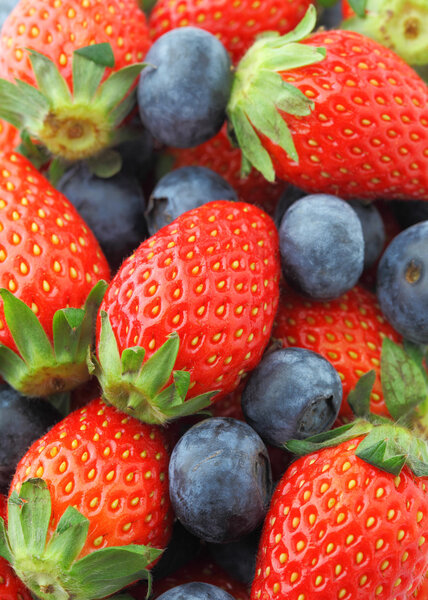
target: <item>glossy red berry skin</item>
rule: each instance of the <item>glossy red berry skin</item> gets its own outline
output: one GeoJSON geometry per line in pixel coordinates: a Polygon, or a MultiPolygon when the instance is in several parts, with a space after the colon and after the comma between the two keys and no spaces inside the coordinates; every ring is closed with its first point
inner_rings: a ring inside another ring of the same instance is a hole
{"type": "Polygon", "coordinates": [[[326,48],[326,58],[317,64],[287,71],[281,73],[283,80],[299,89],[315,103],[310,115],[303,117],[283,114],[291,132],[299,158],[297,164],[278,146],[262,135],[262,142],[272,158],[277,177],[308,191],[332,193],[344,198],[356,196],[367,199],[428,199],[428,88],[411,67],[391,51],[372,40],[354,32],[337,30],[316,33],[304,40],[302,44],[326,48]]]}
{"type": "MultiPolygon", "coordinates": [[[[18,578],[9,564],[4,558],[0,557],[0,596],[1,600],[32,600],[32,597],[29,591],[18,578]]],[[[7,510],[6,497],[0,494],[0,517],[6,520],[7,518],[7,510]]]]}
{"type": "MultiPolygon", "coordinates": [[[[7,289],[31,307],[48,335],[52,336],[52,317],[57,310],[68,306],[78,308],[82,307],[91,289],[100,279],[109,280],[110,274],[108,264],[93,234],[70,202],[61,194],[22,156],[9,152],[0,156],[0,287],[7,289]]],[[[1,302],[0,313],[0,343],[15,348],[9,329],[5,325],[4,310],[1,302]]]]}
{"type": "Polygon", "coordinates": [[[405,467],[398,478],[382,471],[357,458],[354,452],[362,438],[357,438],[333,448],[324,449],[299,459],[289,468],[276,489],[265,523],[260,545],[256,573],[251,592],[251,600],[273,600],[277,598],[317,600],[335,599],[358,600],[377,598],[384,600],[404,600],[421,582],[428,565],[428,547],[426,541],[428,533],[428,478],[417,478],[405,467]]]}
{"type": "Polygon", "coordinates": [[[110,284],[100,309],[107,312],[120,350],[137,346],[145,348],[147,358],[160,348],[170,333],[176,331],[180,338],[180,348],[174,370],[189,370],[191,377],[189,398],[205,392],[219,390],[218,399],[236,388],[245,372],[251,371],[258,363],[268,342],[279,299],[279,283],[278,235],[274,223],[266,213],[251,205],[239,202],[217,201],[187,212],[140,245],[136,252],[125,262],[110,284]]]}
{"type": "Polygon", "coordinates": [[[81,553],[80,558],[100,548],[133,544],[149,545],[156,548],[165,548],[171,535],[172,516],[168,492],[168,474],[169,452],[163,430],[155,426],[150,426],[126,416],[98,399],[90,402],[87,406],[72,413],[31,446],[18,465],[11,487],[11,491],[20,489],[22,483],[33,476],[45,479],[51,494],[53,516],[47,537],[52,534],[60,518],[68,506],[74,506],[90,521],[88,537],[81,553]]]}
{"type": "Polygon", "coordinates": [[[349,393],[355,386],[361,375],[373,369],[377,374],[371,397],[370,409],[376,414],[389,415],[383,397],[380,376],[380,362],[383,337],[387,337],[396,342],[400,341],[401,337],[384,318],[381,312],[375,294],[357,285],[340,298],[327,302],[312,302],[286,287],[282,295],[272,334],[273,338],[281,343],[283,347],[295,346],[315,351],[331,362],[338,372],[343,385],[343,400],[339,415],[344,420],[352,418],[352,412],[346,399],[349,393]]]}
{"type": "Polygon", "coordinates": [[[17,129],[7,122],[0,119],[0,147],[3,153],[4,152],[12,151],[18,147],[21,142],[20,134],[17,129]]]}
{"type": "Polygon", "coordinates": [[[35,79],[25,48],[33,49],[49,57],[57,66],[71,88],[72,81],[72,55],[74,50],[96,43],[110,43],[115,57],[114,71],[136,62],[142,62],[151,44],[145,16],[135,0],[110,0],[106,3],[102,0],[60,0],[20,0],[4,24],[0,41],[0,76],[11,81],[16,78],[34,85],[35,79]]]}
{"type": "Polygon", "coordinates": [[[169,149],[174,159],[173,169],[189,166],[202,166],[211,169],[223,177],[235,190],[240,200],[258,206],[272,216],[279,199],[286,186],[285,182],[279,181],[270,184],[257,170],[253,169],[248,176],[244,177],[241,174],[242,155],[240,150],[232,146],[228,136],[226,125],[215,137],[201,145],[194,148],[184,149],[169,149]]]}
{"type": "Polygon", "coordinates": [[[278,31],[282,34],[289,32],[296,26],[303,17],[312,0],[294,0],[290,2],[277,2],[273,0],[265,0],[258,2],[251,0],[242,0],[238,2],[233,2],[229,0],[158,0],[151,14],[149,21],[150,33],[154,40],[172,29],[184,26],[192,26],[204,29],[219,38],[231,55],[232,59],[235,64],[240,60],[259,34],[265,31],[278,31]]]}

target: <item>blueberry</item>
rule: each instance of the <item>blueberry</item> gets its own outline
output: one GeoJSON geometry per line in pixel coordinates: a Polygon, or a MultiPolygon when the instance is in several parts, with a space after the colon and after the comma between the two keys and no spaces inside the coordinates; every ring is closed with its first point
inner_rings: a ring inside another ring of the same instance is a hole
{"type": "Polygon", "coordinates": [[[17,465],[19,461],[26,452],[31,444],[43,435],[54,425],[62,419],[62,415],[45,400],[33,398],[29,399],[22,396],[16,391],[4,383],[0,388],[0,493],[7,493],[17,465]]]}
{"type": "Polygon", "coordinates": [[[319,26],[323,27],[327,29],[340,29],[340,25],[343,19],[342,8],[342,2],[338,2],[331,6],[323,9],[321,15],[319,26]]]}
{"type": "Polygon", "coordinates": [[[297,200],[286,212],[280,226],[280,249],[284,276],[293,288],[314,300],[329,300],[339,297],[356,284],[363,270],[364,258],[364,240],[360,220],[349,204],[334,196],[323,194],[314,194],[297,200]]]}
{"type": "Polygon", "coordinates": [[[191,533],[208,542],[222,543],[236,540],[254,530],[264,518],[269,504],[272,482],[270,465],[267,450],[257,433],[247,424],[235,419],[218,417],[209,419],[195,425],[184,434],[172,452],[169,469],[171,500],[176,516],[191,533]]]}
{"type": "Polygon", "coordinates": [[[299,199],[305,196],[307,194],[302,190],[294,186],[288,185],[280,197],[278,203],[275,209],[274,220],[278,228],[283,218],[285,213],[291,205],[295,203],[299,199]]]}
{"type": "Polygon", "coordinates": [[[230,594],[218,587],[210,584],[198,582],[189,583],[174,587],[164,593],[158,597],[158,600],[235,600],[230,594]]]}
{"type": "Polygon", "coordinates": [[[340,409],[342,398],[342,387],[340,377],[332,365],[320,355],[308,350],[294,347],[278,350],[266,355],[251,374],[241,398],[243,412],[246,420],[268,444],[279,446],[291,439],[301,439],[323,432],[332,426],[340,409]]]}
{"type": "Polygon", "coordinates": [[[250,586],[255,575],[256,559],[261,533],[261,529],[258,528],[252,533],[237,541],[224,544],[209,544],[209,550],[210,554],[214,561],[230,575],[234,579],[250,586]]]}
{"type": "Polygon", "coordinates": [[[98,241],[113,271],[116,271],[121,264],[146,237],[146,227],[144,217],[144,199],[140,184],[134,177],[120,173],[108,179],[103,179],[93,175],[85,166],[81,164],[69,169],[56,186],[72,203],[91,229],[98,241]]]}
{"type": "Polygon", "coordinates": [[[230,94],[232,79],[231,62],[228,54],[221,42],[213,35],[204,30],[192,27],[181,27],[173,30],[165,34],[154,43],[147,55],[145,61],[148,65],[141,74],[138,86],[138,99],[141,121],[157,140],[172,147],[183,148],[196,146],[212,138],[220,131],[225,119],[225,110],[230,94]]]}
{"type": "Polygon", "coordinates": [[[365,248],[364,253],[364,269],[371,267],[379,257],[385,244],[386,235],[383,220],[377,208],[372,204],[364,204],[358,201],[350,201],[349,203],[355,211],[360,220],[362,228],[365,248]]]}
{"type": "Polygon", "coordinates": [[[428,221],[423,221],[405,230],[395,237],[384,252],[379,264],[377,278],[377,293],[380,306],[382,311],[392,326],[402,335],[409,340],[418,344],[428,344],[428,221]]]}
{"type": "Polygon", "coordinates": [[[184,167],[173,171],[164,176],[157,184],[150,197],[146,214],[146,219],[150,235],[152,235],[183,213],[213,200],[225,200],[238,201],[237,194],[224,178],[206,167],[193,166],[195,167],[184,167]]]}

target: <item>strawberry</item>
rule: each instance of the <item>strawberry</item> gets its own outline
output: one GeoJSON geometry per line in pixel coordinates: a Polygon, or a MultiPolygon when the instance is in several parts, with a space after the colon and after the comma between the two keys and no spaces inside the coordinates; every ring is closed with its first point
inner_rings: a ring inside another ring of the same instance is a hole
{"type": "Polygon", "coordinates": [[[145,17],[135,0],[111,0],[107,3],[97,0],[21,0],[3,26],[0,42],[0,75],[5,79],[0,86],[0,116],[45,145],[52,154],[74,161],[94,156],[113,143],[114,130],[122,121],[132,107],[134,99],[132,94],[121,104],[142,68],[142,62],[151,44],[145,17]],[[108,74],[119,73],[107,86],[100,84],[108,74]],[[17,80],[38,88],[40,93],[21,84],[12,85],[17,80]],[[82,53],[82,48],[89,46],[93,48],[82,53]],[[73,80],[73,71],[79,74],[73,80]]]}
{"type": "Polygon", "coordinates": [[[159,422],[188,413],[192,405],[181,401],[190,384],[190,398],[196,402],[195,396],[202,393],[206,401],[216,391],[219,399],[236,388],[244,374],[257,365],[268,342],[279,298],[278,285],[280,270],[278,256],[278,235],[273,222],[263,211],[251,205],[239,202],[215,201],[185,213],[144,242],[124,264],[112,280],[100,309],[97,330],[97,344],[98,360],[95,365],[106,400],[122,410],[149,422],[159,422]],[[155,350],[156,362],[163,361],[163,379],[147,384],[155,350]],[[175,363],[175,368],[189,371],[176,376],[173,386],[156,398],[168,380],[175,363]],[[145,364],[145,374],[139,374],[144,352],[149,359],[145,364]],[[182,345],[178,350],[178,336],[182,345]],[[170,393],[176,398],[173,403],[170,393]]]}
{"type": "MultiPolygon", "coordinates": [[[[24,585],[18,578],[8,563],[4,558],[0,558],[0,596],[1,600],[32,600],[30,593],[24,585]]],[[[2,518],[6,518],[6,498],[0,494],[0,515],[2,518]]]]}
{"type": "Polygon", "coordinates": [[[375,414],[388,415],[384,401],[380,379],[380,366],[382,341],[385,336],[394,341],[399,341],[400,337],[385,320],[381,313],[375,294],[361,287],[356,286],[340,298],[327,302],[312,302],[288,288],[283,292],[272,335],[275,340],[279,340],[283,347],[295,346],[315,351],[331,362],[338,372],[343,385],[343,401],[339,415],[342,419],[351,417],[352,413],[347,400],[348,395],[364,372],[373,368],[377,375],[371,398],[371,409],[375,414]]]}
{"type": "Polygon", "coordinates": [[[168,470],[169,454],[163,433],[160,429],[143,424],[105,405],[98,398],[84,408],[72,413],[31,446],[18,465],[12,484],[9,502],[9,535],[13,566],[27,586],[42,600],[55,600],[72,597],[76,600],[88,600],[105,597],[138,579],[146,573],[146,569],[161,553],[154,548],[164,548],[170,538],[172,519],[168,491],[168,470]],[[31,540],[18,546],[14,544],[17,518],[23,528],[32,526],[39,536],[37,552],[31,540]],[[33,514],[33,521],[27,523],[31,510],[37,511],[37,504],[21,512],[18,491],[29,505],[33,499],[47,503],[52,508],[45,514],[33,514]],[[94,568],[98,579],[91,582],[94,568]]]}
{"type": "Polygon", "coordinates": [[[238,67],[228,109],[228,114],[247,163],[257,167],[272,182],[276,176],[309,191],[326,192],[345,197],[400,199],[428,199],[428,88],[410,67],[392,52],[372,40],[354,32],[338,31],[321,32],[308,36],[315,22],[315,10],[310,9],[295,31],[281,38],[274,35],[261,38],[248,52],[238,67]]]}
{"type": "Polygon", "coordinates": [[[419,598],[419,600],[423,600],[428,597],[428,573],[427,573],[424,578],[422,583],[421,584],[413,593],[408,596],[408,600],[410,600],[414,598],[419,598]]]}
{"type": "MultiPolygon", "coordinates": [[[[168,590],[185,583],[198,582],[208,583],[221,588],[227,592],[237,600],[249,600],[249,594],[245,585],[231,578],[225,571],[205,557],[202,557],[190,563],[173,574],[155,582],[153,589],[153,598],[156,598],[168,590]]],[[[145,600],[147,592],[147,585],[140,585],[129,590],[130,596],[136,600],[145,600]]]]}
{"type": "Polygon", "coordinates": [[[20,143],[20,136],[18,130],[6,121],[0,120],[0,147],[2,150],[2,152],[13,151],[20,143]]]}
{"type": "MultiPolygon", "coordinates": [[[[354,396],[354,407],[360,418],[352,424],[302,441],[292,441],[286,445],[292,451],[303,456],[291,465],[276,488],[263,530],[251,596],[252,600],[268,600],[278,598],[290,600],[361,599],[406,600],[421,583],[428,566],[428,444],[415,438],[409,430],[390,421],[366,414],[369,398],[362,390],[372,375],[368,375],[354,396]]],[[[389,341],[385,346],[387,367],[381,376],[396,374],[389,379],[388,409],[401,422],[415,404],[411,394],[415,391],[419,402],[425,400],[428,388],[419,366],[409,360],[401,349],[389,341]],[[418,383],[408,392],[413,383],[413,376],[418,383]]]]}
{"type": "Polygon", "coordinates": [[[3,300],[0,307],[0,375],[27,396],[46,395],[74,387],[89,377],[86,365],[86,353],[92,338],[91,320],[101,300],[104,284],[99,284],[89,296],[90,291],[100,280],[109,278],[108,264],[93,234],[68,200],[50,185],[48,181],[22,156],[11,152],[0,155],[0,219],[0,286],[6,289],[0,292],[3,300]],[[80,310],[88,296],[87,313],[80,310]],[[50,345],[54,338],[55,353],[50,345]],[[22,359],[13,352],[18,349],[22,359]],[[59,309],[66,309],[54,316],[59,309]]]}
{"type": "Polygon", "coordinates": [[[239,149],[232,146],[227,133],[227,128],[225,124],[220,132],[210,140],[201,145],[194,148],[176,150],[171,148],[170,152],[174,159],[173,168],[179,168],[189,166],[201,166],[209,168],[221,175],[236,191],[240,200],[259,206],[269,214],[273,216],[279,197],[286,187],[283,182],[268,183],[262,175],[253,169],[245,178],[241,173],[241,153],[239,149]]]}
{"type": "Polygon", "coordinates": [[[284,34],[292,30],[304,15],[312,0],[300,0],[278,3],[273,0],[265,0],[259,3],[252,0],[242,0],[238,2],[231,2],[227,0],[158,0],[150,16],[149,23],[150,33],[154,40],[170,30],[181,26],[193,26],[202,28],[217,36],[230,53],[234,63],[238,62],[260,33],[274,30],[284,34]]]}

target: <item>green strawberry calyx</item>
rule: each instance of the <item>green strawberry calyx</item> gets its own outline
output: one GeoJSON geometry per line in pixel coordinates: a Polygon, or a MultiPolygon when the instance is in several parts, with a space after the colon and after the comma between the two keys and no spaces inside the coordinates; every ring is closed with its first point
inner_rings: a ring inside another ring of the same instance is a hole
{"type": "Polygon", "coordinates": [[[90,376],[87,365],[87,354],[93,344],[96,316],[107,286],[106,282],[100,280],[90,292],[82,309],[68,308],[58,310],[54,315],[52,324],[53,334],[53,344],[49,339],[37,317],[27,305],[7,290],[1,288],[0,295],[2,299],[6,323],[16,346],[17,352],[5,345],[0,344],[0,374],[6,382],[26,397],[45,397],[66,392],[89,380],[90,376]]]}
{"type": "Polygon", "coordinates": [[[0,517],[0,555],[12,565],[18,576],[39,600],[98,600],[111,595],[137,580],[150,578],[148,567],[162,554],[161,550],[142,545],[133,545],[102,548],[79,558],[87,538],[89,527],[89,520],[73,507],[69,506],[61,517],[52,536],[48,540],[48,530],[52,515],[51,497],[46,482],[41,479],[30,479],[23,483],[19,494],[14,490],[8,501],[8,529],[0,517]]]}
{"type": "Polygon", "coordinates": [[[117,129],[134,106],[136,99],[136,93],[133,89],[136,79],[144,67],[144,63],[131,64],[112,74],[103,81],[106,68],[114,68],[115,58],[110,44],[104,42],[76,50],[73,54],[73,88],[72,92],[53,61],[42,54],[33,50],[28,50],[38,89],[18,79],[15,83],[0,79],[0,117],[9,122],[20,130],[25,139],[33,139],[46,148],[49,154],[70,162],[94,158],[114,144],[117,129]]]}
{"type": "Polygon", "coordinates": [[[381,361],[381,382],[386,405],[391,416],[394,420],[370,413],[370,396],[375,380],[375,372],[371,371],[362,376],[354,389],[348,396],[348,401],[356,417],[355,421],[343,426],[311,437],[304,440],[292,440],[286,443],[286,449],[300,456],[364,436],[356,451],[357,456],[368,463],[386,472],[399,475],[404,466],[408,466],[417,477],[428,476],[428,443],[427,439],[428,378],[423,362],[423,354],[417,346],[406,342],[405,349],[385,337],[383,343],[381,361]]]}
{"type": "Polygon", "coordinates": [[[315,6],[311,4],[305,16],[293,31],[283,36],[275,32],[269,32],[260,36],[237,66],[227,111],[228,118],[234,135],[242,152],[243,160],[242,168],[244,173],[248,173],[252,166],[261,172],[268,181],[275,181],[275,171],[271,158],[263,146],[259,134],[263,135],[282,148],[292,160],[298,162],[298,156],[293,140],[292,134],[284,119],[284,113],[302,117],[309,115],[314,107],[314,102],[308,98],[298,89],[290,83],[283,80],[281,72],[313,64],[325,60],[326,49],[297,43],[311,34],[316,22],[317,15],[315,6]]]}
{"type": "Polygon", "coordinates": [[[97,377],[102,388],[103,399],[120,410],[144,422],[152,424],[164,424],[168,421],[198,412],[210,406],[212,397],[218,392],[208,392],[186,400],[186,396],[190,386],[190,374],[186,371],[173,371],[179,350],[180,341],[177,333],[172,332],[165,343],[144,363],[145,349],[141,347],[126,348],[121,354],[108,316],[105,311],[100,311],[101,325],[97,356],[88,357],[89,371],[97,377]]]}
{"type": "Polygon", "coordinates": [[[428,63],[428,3],[424,0],[351,0],[349,3],[354,10],[356,15],[342,22],[341,28],[352,30],[372,38],[395,52],[411,65],[424,65],[428,63]]]}

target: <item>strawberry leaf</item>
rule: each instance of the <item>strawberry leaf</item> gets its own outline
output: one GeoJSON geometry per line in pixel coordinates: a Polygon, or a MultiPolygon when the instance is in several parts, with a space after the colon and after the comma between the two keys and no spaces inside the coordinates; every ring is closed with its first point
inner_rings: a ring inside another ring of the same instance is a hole
{"type": "Polygon", "coordinates": [[[374,427],[368,421],[359,420],[326,432],[321,433],[307,438],[303,440],[290,440],[285,444],[285,448],[296,455],[301,456],[329,447],[335,446],[343,442],[351,440],[361,435],[367,434],[374,427]]]}
{"type": "Polygon", "coordinates": [[[364,18],[366,13],[367,0],[348,0],[349,4],[354,11],[359,17],[364,18]]]}
{"type": "Polygon", "coordinates": [[[91,62],[99,66],[113,68],[115,64],[115,59],[113,51],[111,45],[108,43],[100,43],[78,49],[74,52],[74,56],[82,57],[91,62]]]}
{"type": "Polygon", "coordinates": [[[89,520],[86,518],[73,507],[69,506],[62,516],[53,535],[50,540],[46,548],[45,557],[48,560],[57,561],[63,569],[68,569],[76,559],[80,553],[85,543],[89,528],[89,520]]]}
{"type": "MultiPolygon", "coordinates": [[[[26,550],[30,555],[39,556],[44,552],[49,524],[51,516],[51,497],[46,483],[41,479],[30,479],[22,484],[20,493],[20,497],[23,502],[20,512],[20,519],[26,550]]],[[[20,551],[24,550],[21,547],[20,551]]]]}
{"type": "Polygon", "coordinates": [[[40,93],[48,100],[51,106],[57,104],[70,104],[72,100],[70,91],[64,79],[61,75],[55,63],[44,55],[34,50],[28,49],[30,60],[40,93]]]}
{"type": "Polygon", "coordinates": [[[353,412],[356,417],[367,417],[370,411],[370,398],[376,377],[376,371],[372,370],[360,377],[355,387],[348,395],[347,400],[353,412]]]}
{"type": "Polygon", "coordinates": [[[12,553],[10,548],[7,534],[4,519],[0,516],[0,556],[4,558],[9,564],[12,560],[12,553]]]}

